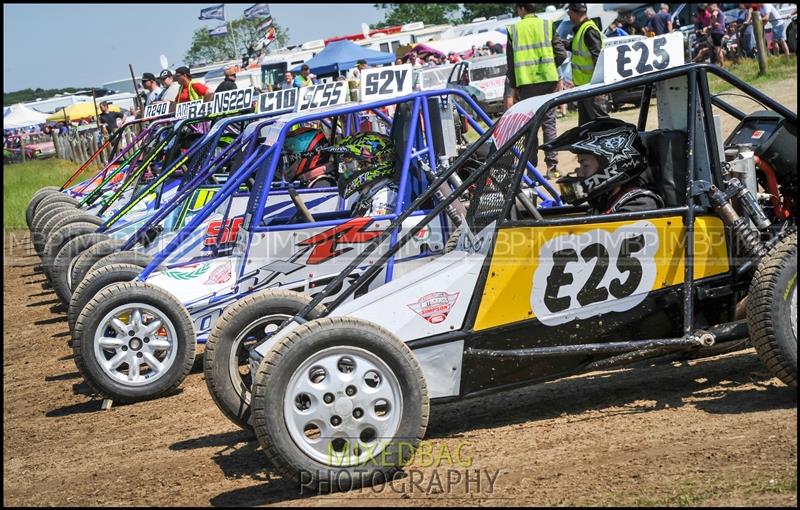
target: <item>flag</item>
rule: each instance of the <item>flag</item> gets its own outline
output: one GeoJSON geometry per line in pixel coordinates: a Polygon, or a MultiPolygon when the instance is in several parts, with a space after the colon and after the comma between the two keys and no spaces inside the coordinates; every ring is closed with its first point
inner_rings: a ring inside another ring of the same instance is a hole
{"type": "Polygon", "coordinates": [[[207,20],[216,19],[220,20],[225,21],[224,12],[224,4],[219,4],[201,10],[199,20],[207,20]]]}
{"type": "Polygon", "coordinates": [[[271,17],[270,17],[258,25],[257,29],[257,33],[260,34],[266,34],[267,30],[272,27],[273,22],[271,17]]]}
{"type": "Polygon", "coordinates": [[[208,31],[209,36],[223,36],[227,34],[227,24],[223,24],[219,26],[208,31]]]}
{"type": "Polygon", "coordinates": [[[244,10],[244,19],[254,19],[260,17],[271,17],[271,14],[269,10],[268,4],[258,4],[258,3],[244,10]]]}
{"type": "Polygon", "coordinates": [[[267,47],[272,43],[275,38],[276,33],[274,27],[270,27],[267,32],[263,37],[264,42],[263,43],[262,48],[266,48],[267,47]]]}

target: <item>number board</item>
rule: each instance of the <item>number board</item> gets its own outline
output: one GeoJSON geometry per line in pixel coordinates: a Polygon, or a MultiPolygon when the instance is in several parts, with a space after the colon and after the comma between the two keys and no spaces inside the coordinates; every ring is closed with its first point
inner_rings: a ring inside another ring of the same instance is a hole
{"type": "Polygon", "coordinates": [[[338,81],[307,87],[300,88],[295,112],[306,111],[325,107],[329,106],[345,104],[348,100],[349,92],[346,81],[338,81]]]}
{"type": "Polygon", "coordinates": [[[299,88],[290,88],[271,92],[259,94],[257,109],[258,113],[265,113],[285,111],[294,111],[296,107],[299,88]]]}
{"type": "Polygon", "coordinates": [[[203,103],[203,100],[196,100],[189,102],[179,103],[176,105],[175,118],[187,118],[199,116],[196,113],[203,103]]]}
{"type": "Polygon", "coordinates": [[[154,103],[146,106],[144,112],[143,118],[159,117],[165,115],[169,113],[169,102],[160,102],[158,103],[154,103]]]}
{"type": "Polygon", "coordinates": [[[671,33],[660,36],[607,47],[602,50],[593,75],[592,83],[610,83],[652,72],[679,66],[684,64],[684,50],[683,35],[679,33],[671,33]]]}
{"type": "Polygon", "coordinates": [[[371,69],[365,69],[361,71],[360,88],[360,96],[361,101],[371,101],[384,99],[411,94],[413,92],[412,85],[412,67],[409,63],[404,65],[390,66],[371,69]]]}
{"type": "Polygon", "coordinates": [[[250,87],[243,89],[238,89],[221,92],[215,94],[212,102],[213,106],[212,114],[221,114],[233,112],[250,108],[254,98],[254,87],[250,87]]]}

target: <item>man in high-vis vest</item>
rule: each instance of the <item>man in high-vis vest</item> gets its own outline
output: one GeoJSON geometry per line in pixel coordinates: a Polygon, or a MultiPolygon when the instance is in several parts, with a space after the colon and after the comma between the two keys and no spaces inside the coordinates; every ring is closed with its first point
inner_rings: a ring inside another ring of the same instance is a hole
{"type": "MultiPolygon", "coordinates": [[[[596,63],[602,48],[602,33],[593,20],[587,18],[587,7],[585,3],[569,3],[568,8],[568,15],[573,26],[574,37],[572,39],[570,49],[572,54],[571,59],[572,81],[576,87],[591,82],[596,63]]],[[[578,123],[581,125],[599,117],[607,117],[607,113],[604,108],[605,96],[601,95],[578,101],[578,123]]]]}
{"type": "MultiPolygon", "coordinates": [[[[511,92],[510,99],[505,104],[512,103],[514,97],[522,100],[555,92],[559,78],[557,68],[566,58],[566,49],[563,42],[556,33],[552,22],[538,18],[535,14],[535,4],[516,3],[516,11],[521,20],[508,28],[508,41],[506,46],[507,64],[507,76],[511,92]]],[[[545,115],[542,126],[544,142],[554,140],[557,136],[555,114],[555,110],[551,109],[545,115]]],[[[557,155],[555,151],[546,151],[545,158],[549,178],[557,178],[557,155]]]]}
{"type": "Polygon", "coordinates": [[[176,103],[190,102],[199,99],[206,101],[212,101],[214,92],[203,84],[192,79],[189,68],[185,66],[181,66],[175,70],[175,79],[181,86],[176,103]]]}

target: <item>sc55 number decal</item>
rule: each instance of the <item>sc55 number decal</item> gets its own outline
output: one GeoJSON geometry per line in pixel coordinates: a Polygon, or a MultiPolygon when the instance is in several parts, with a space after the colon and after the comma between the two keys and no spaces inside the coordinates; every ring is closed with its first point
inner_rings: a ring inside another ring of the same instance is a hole
{"type": "Polygon", "coordinates": [[[540,263],[534,275],[530,301],[533,312],[543,324],[553,326],[610,312],[621,312],[633,308],[644,300],[654,284],[657,270],[655,258],[659,244],[659,238],[655,225],[645,220],[634,224],[621,227],[613,231],[598,229],[579,235],[565,235],[556,237],[542,246],[538,255],[540,263]]]}
{"type": "Polygon", "coordinates": [[[345,92],[346,82],[335,82],[317,85],[312,87],[305,87],[300,89],[300,98],[298,102],[297,111],[305,111],[335,105],[346,103],[347,95],[345,92]]]}

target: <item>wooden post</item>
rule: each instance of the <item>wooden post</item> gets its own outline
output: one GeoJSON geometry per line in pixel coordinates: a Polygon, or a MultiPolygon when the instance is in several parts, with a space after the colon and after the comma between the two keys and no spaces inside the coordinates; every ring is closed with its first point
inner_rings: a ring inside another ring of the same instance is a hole
{"type": "Polygon", "coordinates": [[[752,18],[754,34],[756,39],[756,43],[758,54],[759,76],[766,74],[767,68],[766,55],[767,51],[764,36],[764,31],[760,11],[759,9],[754,8],[752,12],[752,18]]]}

